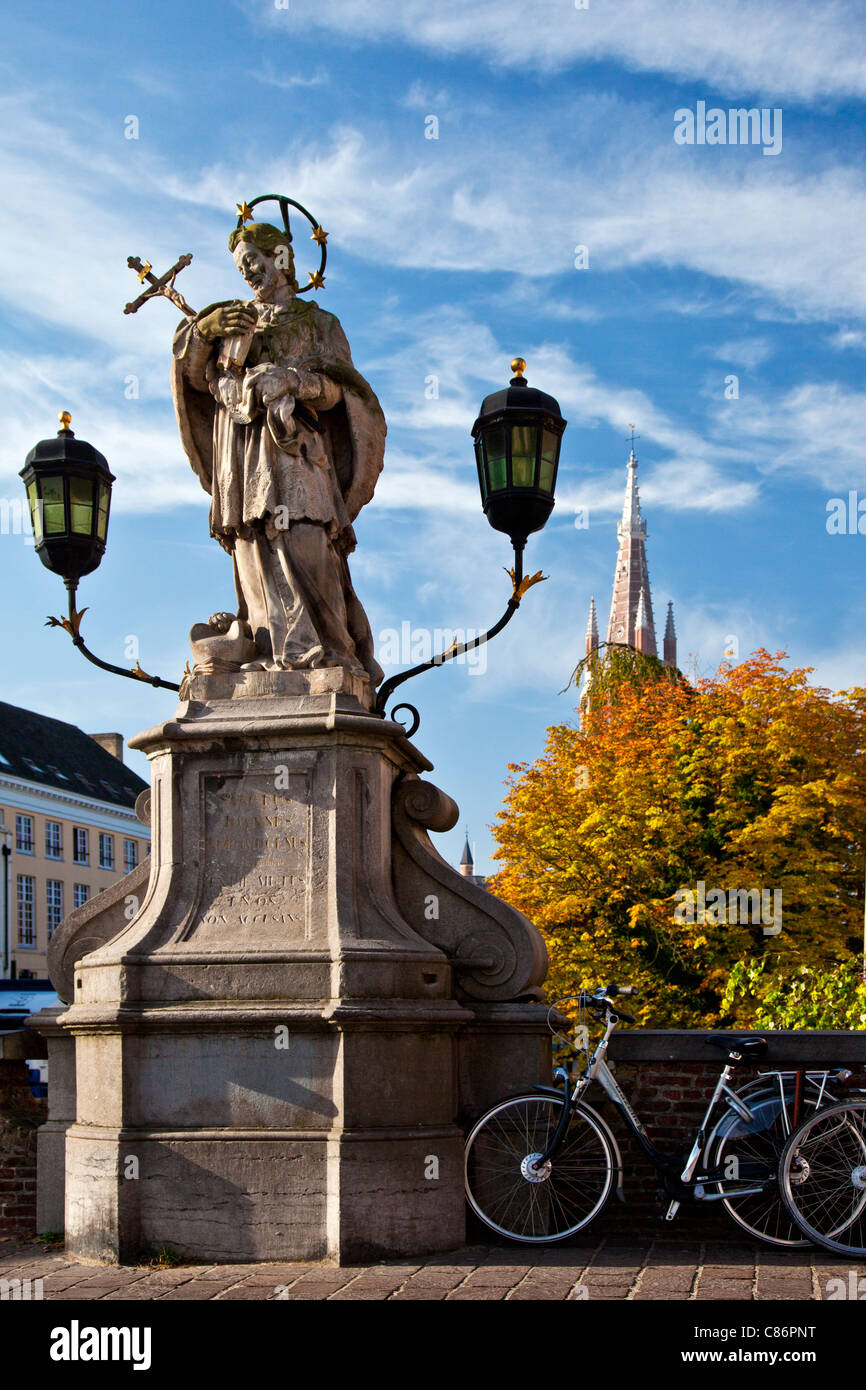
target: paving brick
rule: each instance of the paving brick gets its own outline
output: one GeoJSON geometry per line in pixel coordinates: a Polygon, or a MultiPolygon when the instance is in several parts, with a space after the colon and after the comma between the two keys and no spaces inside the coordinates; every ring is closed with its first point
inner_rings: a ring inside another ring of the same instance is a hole
{"type": "Polygon", "coordinates": [[[45,1292],[58,1292],[86,1281],[89,1273],[81,1270],[76,1272],[50,1273],[40,1277],[44,1277],[44,1286],[45,1292]]]}
{"type": "Polygon", "coordinates": [[[547,1286],[563,1285],[571,1288],[579,1279],[580,1271],[573,1268],[547,1269],[532,1268],[526,1276],[524,1282],[547,1286]]]}
{"type": "Polygon", "coordinates": [[[490,1266],[480,1266],[467,1275],[467,1286],[475,1287],[484,1286],[509,1288],[515,1286],[529,1271],[530,1265],[508,1267],[490,1266]]]}
{"type": "Polygon", "coordinates": [[[674,1291],[679,1290],[686,1296],[694,1284],[696,1272],[684,1273],[680,1271],[675,1272],[647,1270],[643,1274],[638,1286],[641,1291],[661,1290],[674,1291]]]}
{"type": "Polygon", "coordinates": [[[508,1289],[503,1286],[482,1285],[471,1289],[464,1286],[451,1292],[446,1296],[448,1301],[463,1301],[467,1300],[488,1301],[498,1301],[504,1299],[508,1289]]]}
{"type": "MultiPolygon", "coordinates": [[[[207,1301],[214,1300],[225,1289],[231,1287],[230,1283],[222,1284],[212,1281],[204,1281],[194,1280],[162,1293],[158,1295],[158,1301],[207,1301]]],[[[262,1289],[263,1298],[267,1297],[266,1289],[262,1289]]]]}
{"type": "Polygon", "coordinates": [[[383,1301],[390,1298],[395,1289],[382,1287],[375,1288],[369,1287],[359,1288],[355,1285],[350,1285],[331,1295],[329,1301],[383,1301]]]}
{"type": "Polygon", "coordinates": [[[346,1281],[364,1272],[369,1267],[365,1266],[342,1266],[331,1263],[327,1264],[321,1264],[313,1263],[307,1267],[302,1278],[315,1280],[317,1282],[324,1282],[331,1279],[346,1281]]]}
{"type": "Polygon", "coordinates": [[[774,1281],[759,1278],[757,1286],[759,1298],[794,1300],[811,1300],[813,1296],[811,1281],[794,1281],[789,1279],[774,1281]]]}
{"type": "Polygon", "coordinates": [[[444,1301],[447,1291],[443,1288],[430,1286],[413,1288],[407,1284],[402,1290],[395,1292],[388,1301],[444,1301]]]}
{"type": "Polygon", "coordinates": [[[455,1270],[430,1268],[420,1270],[406,1282],[406,1288],[427,1288],[431,1289],[440,1288],[446,1291],[456,1286],[466,1278],[468,1271],[464,1269],[455,1270]]]}
{"type": "Polygon", "coordinates": [[[507,1301],[565,1301],[569,1292],[568,1288],[551,1285],[529,1285],[523,1284],[508,1292],[506,1296],[507,1301]]]}
{"type": "Polygon", "coordinates": [[[329,1299],[340,1289],[333,1284],[318,1284],[312,1281],[306,1281],[302,1283],[297,1283],[289,1287],[285,1296],[285,1300],[281,1299],[275,1301],[323,1301],[329,1299]]]}
{"type": "Polygon", "coordinates": [[[142,1280],[101,1296],[107,1301],[123,1300],[125,1299],[137,1301],[158,1299],[164,1294],[170,1291],[168,1287],[161,1285],[154,1285],[145,1280],[142,1280]]]}
{"type": "Polygon", "coordinates": [[[698,1286],[695,1298],[702,1301],[711,1300],[751,1300],[752,1296],[751,1286],[744,1281],[733,1280],[710,1283],[701,1282],[698,1286]]]}
{"type": "Polygon", "coordinates": [[[721,1280],[733,1279],[752,1280],[756,1271],[754,1265],[740,1264],[705,1264],[703,1268],[703,1277],[716,1281],[721,1280]]]}

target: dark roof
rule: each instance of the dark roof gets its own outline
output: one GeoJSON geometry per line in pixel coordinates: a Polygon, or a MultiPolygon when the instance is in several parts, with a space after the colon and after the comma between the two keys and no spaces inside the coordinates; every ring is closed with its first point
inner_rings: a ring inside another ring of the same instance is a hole
{"type": "Polygon", "coordinates": [[[0,702],[0,773],[91,798],[108,804],[132,808],[139,793],[149,785],[79,728],[56,719],[0,702]]]}
{"type": "Polygon", "coordinates": [[[474,862],[467,835],[463,852],[460,862],[461,865],[472,865],[474,862]]]}

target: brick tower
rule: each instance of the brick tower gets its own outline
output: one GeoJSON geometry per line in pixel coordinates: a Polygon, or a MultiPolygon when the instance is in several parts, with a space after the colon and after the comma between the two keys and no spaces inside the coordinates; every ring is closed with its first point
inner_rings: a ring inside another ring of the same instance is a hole
{"type": "MultiPolygon", "coordinates": [[[[617,525],[618,547],[606,643],[626,645],[641,653],[659,657],[646,554],[646,525],[641,512],[637,476],[637,461],[632,433],[623,510],[617,525]]],[[[593,678],[593,668],[599,660],[603,662],[606,654],[603,643],[601,653],[594,597],[591,601],[586,633],[585,654],[588,659],[581,703],[586,700],[593,678]]],[[[663,644],[664,665],[676,666],[677,645],[672,602],[668,602],[663,644]]]]}

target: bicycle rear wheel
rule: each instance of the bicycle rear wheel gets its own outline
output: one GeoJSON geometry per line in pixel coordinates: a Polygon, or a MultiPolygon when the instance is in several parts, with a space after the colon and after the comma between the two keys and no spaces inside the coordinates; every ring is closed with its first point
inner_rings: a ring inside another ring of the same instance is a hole
{"type": "Polygon", "coordinates": [[[563,1101],[550,1096],[524,1095],[499,1103],[476,1123],[467,1140],[465,1156],[465,1188],[470,1207],[491,1230],[519,1242],[540,1244],[564,1239],[586,1227],[601,1211],[613,1190],[615,1167],[614,1152],[600,1120],[588,1106],[575,1105],[563,1147],[540,1168],[535,1163],[552,1139],[562,1115],[563,1101]]]}
{"type": "Polygon", "coordinates": [[[866,1100],[844,1102],[819,1110],[792,1134],[783,1151],[779,1167],[779,1185],[783,1202],[797,1225],[810,1240],[835,1253],[866,1260],[866,1100]]]}
{"type": "MultiPolygon", "coordinates": [[[[710,1169],[728,1171],[728,1181],[719,1182],[715,1191],[731,1193],[721,1201],[730,1218],[748,1234],[770,1245],[789,1249],[804,1248],[811,1244],[782,1201],[778,1185],[779,1161],[789,1135],[787,1107],[793,1096],[786,1089],[784,1105],[778,1090],[774,1088],[763,1093],[738,1093],[751,1110],[753,1119],[746,1121],[730,1109],[723,1115],[708,1147],[710,1169]],[[764,1192],[737,1197],[737,1188],[754,1182],[766,1184],[764,1192]]],[[[804,1103],[811,1113],[814,1109],[816,1094],[805,1096],[804,1103]]]]}

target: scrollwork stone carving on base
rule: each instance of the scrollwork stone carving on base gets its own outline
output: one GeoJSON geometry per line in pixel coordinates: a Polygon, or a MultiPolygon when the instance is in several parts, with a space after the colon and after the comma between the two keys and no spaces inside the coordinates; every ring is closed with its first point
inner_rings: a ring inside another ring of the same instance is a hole
{"type": "Polygon", "coordinates": [[[403,916],[428,940],[446,953],[455,973],[455,997],[483,1001],[542,998],[541,986],[547,970],[547,952],[539,932],[526,917],[482,888],[461,877],[435,850],[427,830],[442,831],[452,828],[458,817],[458,808],[450,797],[414,774],[406,774],[396,783],[393,795],[393,856],[395,895],[403,916]]]}

